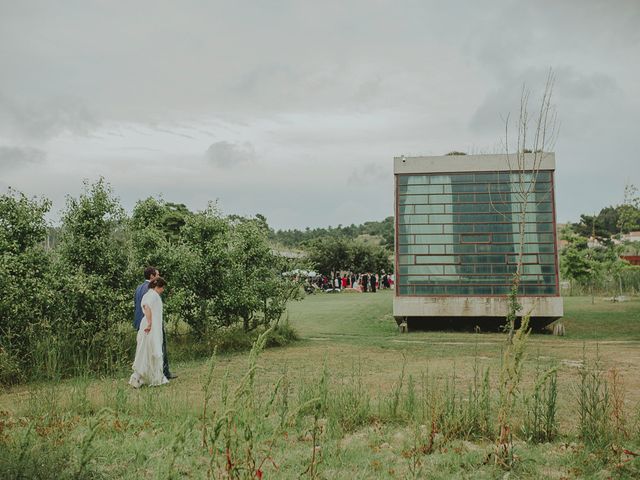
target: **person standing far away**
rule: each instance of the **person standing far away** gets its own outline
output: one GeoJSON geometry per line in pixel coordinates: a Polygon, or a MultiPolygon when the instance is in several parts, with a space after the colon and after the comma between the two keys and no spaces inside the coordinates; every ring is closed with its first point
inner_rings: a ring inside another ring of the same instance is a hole
{"type": "MultiPolygon", "coordinates": [[[[148,292],[150,282],[156,278],[160,277],[159,271],[155,267],[149,266],[144,271],[145,282],[137,287],[134,298],[135,305],[134,326],[138,331],[142,319],[144,315],[141,304],[142,297],[148,292]]],[[[166,336],[163,322],[162,327],[162,341],[163,363],[163,372],[167,379],[177,378],[178,377],[170,372],[166,343],[166,336]]]]}
{"type": "Polygon", "coordinates": [[[167,283],[161,277],[157,276],[147,285],[147,291],[141,299],[141,307],[144,313],[139,328],[136,340],[136,352],[133,364],[133,372],[128,383],[137,389],[145,384],[152,386],[167,384],[168,380],[163,371],[163,308],[161,296],[167,283]]]}
{"type": "Polygon", "coordinates": [[[371,292],[374,293],[376,292],[376,288],[377,284],[376,274],[370,274],[370,276],[371,292]]]}
{"type": "Polygon", "coordinates": [[[369,290],[368,289],[369,279],[366,273],[365,273],[361,275],[360,280],[364,294],[365,293],[369,290]]]}

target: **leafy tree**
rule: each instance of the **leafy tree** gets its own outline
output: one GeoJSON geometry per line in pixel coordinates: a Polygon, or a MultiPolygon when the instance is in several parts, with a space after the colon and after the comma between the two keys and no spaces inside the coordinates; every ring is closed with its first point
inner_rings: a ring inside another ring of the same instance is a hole
{"type": "Polygon", "coordinates": [[[34,363],[34,340],[42,337],[42,330],[37,326],[47,313],[52,293],[47,280],[50,269],[50,262],[42,243],[46,235],[47,229],[45,215],[49,210],[51,203],[47,200],[30,199],[18,192],[10,189],[8,193],[0,196],[0,383],[14,383],[24,378],[24,370],[34,363]]]}
{"type": "Polygon", "coordinates": [[[640,229],[640,199],[636,187],[632,185],[628,185],[625,189],[624,202],[622,205],[605,207],[596,215],[581,214],[579,222],[572,225],[576,233],[587,238],[594,237],[602,243],[608,244],[611,237],[620,233],[625,233],[640,229]]]}
{"type": "Polygon", "coordinates": [[[337,238],[327,237],[317,239],[308,245],[307,249],[310,261],[316,270],[326,275],[330,275],[336,272],[349,269],[352,264],[352,258],[348,240],[337,238]]]}
{"type": "Polygon", "coordinates": [[[640,197],[638,194],[638,189],[633,185],[628,185],[625,187],[624,198],[624,202],[618,209],[618,219],[616,225],[621,233],[626,233],[638,229],[640,226],[640,197]]]}
{"type": "Polygon", "coordinates": [[[392,271],[392,265],[389,252],[383,247],[365,244],[360,242],[348,242],[341,239],[325,238],[316,240],[307,247],[310,262],[315,270],[326,275],[345,270],[360,272],[371,272],[392,271]]]}
{"type": "Polygon", "coordinates": [[[126,248],[124,244],[123,233],[125,214],[117,199],[113,195],[111,187],[102,178],[92,185],[84,182],[84,192],[77,198],[68,197],[66,209],[62,218],[62,236],[60,246],[60,252],[63,263],[72,269],[99,276],[106,281],[108,285],[116,288],[122,286],[127,263],[126,248]]]}
{"type": "Polygon", "coordinates": [[[65,350],[73,363],[99,371],[111,370],[113,364],[126,359],[125,345],[117,332],[120,324],[131,317],[131,286],[127,280],[129,244],[126,239],[124,211],[107,183],[101,178],[95,184],[84,183],[84,190],[78,198],[67,197],[67,210],[63,211],[59,260],[55,265],[55,274],[52,280],[53,286],[61,294],[57,296],[51,313],[54,324],[53,328],[61,349],[65,350]]]}
{"type": "Polygon", "coordinates": [[[572,224],[574,231],[581,236],[585,238],[593,237],[602,243],[609,243],[611,236],[615,234],[617,230],[616,225],[618,218],[617,211],[612,207],[606,207],[597,215],[592,215],[580,214],[580,222],[572,224]]]}
{"type": "Polygon", "coordinates": [[[595,267],[589,255],[587,243],[587,239],[574,233],[570,227],[566,227],[561,234],[562,239],[568,242],[567,246],[561,251],[560,260],[560,266],[563,277],[579,283],[587,284],[592,278],[595,267]]]}
{"type": "Polygon", "coordinates": [[[42,242],[47,232],[47,226],[44,216],[50,210],[51,201],[43,199],[29,199],[22,193],[9,189],[8,193],[0,196],[0,252],[5,253],[15,253],[19,254],[35,247],[38,243],[42,242]]]}
{"type": "Polygon", "coordinates": [[[284,260],[273,253],[268,240],[268,228],[264,219],[259,217],[255,219],[237,219],[234,223],[231,236],[229,269],[225,273],[225,282],[226,288],[218,303],[220,316],[225,319],[226,324],[232,323],[236,317],[241,319],[245,332],[254,329],[261,325],[266,325],[278,321],[286,306],[287,301],[296,297],[300,286],[283,275],[285,267],[284,260]]]}
{"type": "Polygon", "coordinates": [[[356,272],[391,272],[393,269],[388,250],[383,248],[370,245],[366,245],[359,243],[353,243],[350,248],[351,259],[352,258],[349,270],[356,272]]]}
{"type": "Polygon", "coordinates": [[[224,310],[220,310],[220,303],[227,294],[229,285],[225,283],[230,264],[228,247],[231,233],[229,222],[220,215],[215,204],[209,204],[205,210],[194,214],[189,217],[181,231],[181,244],[184,251],[188,253],[189,262],[183,267],[175,266],[181,271],[183,286],[192,292],[196,308],[183,312],[185,321],[199,334],[205,334],[208,328],[212,326],[212,317],[220,318],[225,314],[224,310]]]}

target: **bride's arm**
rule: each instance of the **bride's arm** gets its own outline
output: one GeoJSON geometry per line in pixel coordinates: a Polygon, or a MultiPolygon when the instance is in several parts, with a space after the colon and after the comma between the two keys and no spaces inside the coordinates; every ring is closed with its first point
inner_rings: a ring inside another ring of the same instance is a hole
{"type": "Polygon", "coordinates": [[[143,309],[145,316],[147,320],[147,328],[144,329],[145,333],[149,333],[151,329],[152,323],[152,312],[150,308],[147,304],[143,304],[143,309]]]}

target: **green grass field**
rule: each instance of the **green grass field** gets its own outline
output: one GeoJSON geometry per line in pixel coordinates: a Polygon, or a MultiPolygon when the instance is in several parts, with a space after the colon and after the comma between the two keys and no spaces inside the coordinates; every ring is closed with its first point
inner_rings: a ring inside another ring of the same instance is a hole
{"type": "MultiPolygon", "coordinates": [[[[392,291],[373,294],[316,294],[290,306],[287,318],[300,335],[300,341],[286,347],[266,350],[253,360],[248,353],[219,355],[214,365],[202,360],[175,364],[172,369],[180,376],[167,387],[133,390],[126,385],[126,378],[85,378],[19,386],[0,394],[0,478],[259,478],[258,471],[266,478],[502,478],[506,472],[492,462],[495,434],[495,398],[505,335],[494,333],[426,332],[398,333],[392,315],[392,291]],[[486,395],[492,399],[484,409],[473,392],[480,392],[478,377],[488,370],[486,395]]],[[[640,445],[640,300],[618,303],[579,297],[565,299],[567,336],[530,335],[519,399],[532,398],[536,373],[554,368],[558,375],[557,425],[559,432],[553,441],[539,443],[529,440],[523,428],[530,408],[521,401],[516,411],[514,438],[515,461],[509,478],[639,478],[640,460],[623,451],[639,453],[640,445]],[[578,409],[582,366],[585,359],[595,367],[590,371],[607,383],[609,408],[596,426],[609,439],[607,445],[581,439],[578,409]]]]}

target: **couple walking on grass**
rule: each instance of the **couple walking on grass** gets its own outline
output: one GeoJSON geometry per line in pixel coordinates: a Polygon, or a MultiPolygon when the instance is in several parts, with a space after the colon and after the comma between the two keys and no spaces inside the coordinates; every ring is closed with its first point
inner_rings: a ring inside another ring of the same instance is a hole
{"type": "Polygon", "coordinates": [[[137,287],[134,298],[135,307],[134,320],[134,326],[137,331],[137,342],[135,358],[133,364],[133,372],[128,383],[137,389],[145,384],[152,386],[156,386],[169,383],[169,379],[176,378],[169,369],[163,318],[163,305],[161,295],[164,291],[167,282],[159,274],[158,270],[153,267],[147,267],[144,272],[145,282],[137,287]]]}

